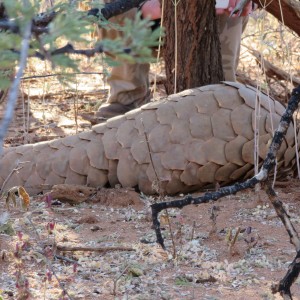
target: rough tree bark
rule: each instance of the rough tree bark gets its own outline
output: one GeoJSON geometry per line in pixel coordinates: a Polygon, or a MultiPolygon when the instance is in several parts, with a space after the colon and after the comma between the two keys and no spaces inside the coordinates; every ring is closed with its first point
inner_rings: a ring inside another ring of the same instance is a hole
{"type": "Polygon", "coordinates": [[[283,23],[292,30],[300,36],[300,2],[295,0],[269,0],[265,1],[257,0],[252,0],[260,6],[258,7],[262,7],[262,2],[263,4],[263,8],[274,16],[280,21],[282,22],[282,17],[283,15],[283,23]],[[282,10],[282,15],[281,13],[281,8],[282,10]]]}
{"type": "Polygon", "coordinates": [[[166,68],[167,82],[166,87],[169,94],[191,88],[214,83],[219,83],[223,78],[223,73],[221,61],[220,44],[218,33],[217,19],[215,13],[215,1],[207,0],[196,1],[194,0],[176,0],[174,1],[164,1],[164,17],[163,24],[166,28],[165,46],[164,57],[166,68]],[[177,70],[175,72],[176,44],[178,48],[177,55],[177,70]],[[177,2],[177,19],[175,16],[175,6],[177,2]],[[175,74],[176,73],[176,86],[175,90],[175,74]],[[177,33],[177,43],[176,40],[176,31],[177,33]]]}

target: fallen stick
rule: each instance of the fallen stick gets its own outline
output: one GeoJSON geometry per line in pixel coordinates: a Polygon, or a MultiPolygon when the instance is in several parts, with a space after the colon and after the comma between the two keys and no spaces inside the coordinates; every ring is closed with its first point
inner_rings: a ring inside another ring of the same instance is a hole
{"type": "Polygon", "coordinates": [[[292,76],[288,73],[274,65],[265,59],[263,57],[261,53],[260,52],[253,49],[248,48],[250,53],[255,57],[259,65],[264,71],[269,78],[273,78],[276,80],[281,80],[290,81],[292,82],[294,86],[296,86],[300,84],[300,79],[294,76],[292,76]]]}
{"type": "Polygon", "coordinates": [[[65,261],[73,264],[77,264],[78,262],[75,260],[68,258],[64,256],[59,255],[55,255],[54,258],[57,259],[65,261]]]}
{"type": "Polygon", "coordinates": [[[135,251],[135,249],[131,247],[122,246],[118,246],[104,247],[103,246],[99,247],[78,246],[71,246],[58,244],[57,246],[57,250],[62,251],[86,251],[99,252],[104,253],[114,251],[135,251]]]}

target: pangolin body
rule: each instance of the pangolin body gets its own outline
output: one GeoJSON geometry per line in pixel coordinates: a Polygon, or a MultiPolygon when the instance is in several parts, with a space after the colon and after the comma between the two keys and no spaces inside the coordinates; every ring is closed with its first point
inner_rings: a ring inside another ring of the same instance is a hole
{"type": "MultiPolygon", "coordinates": [[[[23,186],[31,193],[37,193],[49,189],[52,185],[64,183],[85,185],[97,187],[121,185],[125,187],[136,187],[145,194],[152,194],[157,192],[156,186],[160,186],[160,192],[171,194],[191,192],[217,182],[223,185],[254,175],[254,136],[256,132],[259,137],[257,141],[260,159],[264,158],[268,148],[268,144],[284,110],[284,106],[252,88],[241,84],[225,82],[226,83],[192,89],[170,96],[158,102],[152,102],[118,117],[110,119],[105,123],[94,126],[91,131],[60,139],[6,149],[0,159],[0,187],[11,171],[21,162],[25,162],[20,170],[13,173],[6,183],[4,189],[18,185],[23,186]]],[[[284,174],[293,168],[295,161],[295,148],[293,127],[290,127],[278,155],[278,172],[284,174]]]]}

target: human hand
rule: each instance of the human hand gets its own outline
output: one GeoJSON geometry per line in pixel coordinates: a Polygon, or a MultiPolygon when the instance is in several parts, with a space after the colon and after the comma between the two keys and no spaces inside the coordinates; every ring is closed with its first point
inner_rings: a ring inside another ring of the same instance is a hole
{"type": "Polygon", "coordinates": [[[153,20],[161,18],[161,8],[159,0],[149,0],[145,2],[141,9],[143,17],[146,18],[153,20]]]}
{"type": "Polygon", "coordinates": [[[225,9],[216,8],[216,11],[217,15],[224,14],[230,15],[235,8],[235,7],[239,8],[240,5],[242,10],[241,12],[241,13],[236,12],[238,13],[233,14],[233,17],[242,16],[247,16],[252,10],[252,1],[250,1],[246,4],[244,8],[242,9],[242,2],[245,2],[245,0],[229,0],[229,3],[227,8],[225,9]]]}

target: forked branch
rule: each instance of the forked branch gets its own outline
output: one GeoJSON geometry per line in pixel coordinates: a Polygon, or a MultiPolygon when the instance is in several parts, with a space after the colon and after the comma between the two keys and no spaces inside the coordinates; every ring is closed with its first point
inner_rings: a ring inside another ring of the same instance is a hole
{"type": "MultiPolygon", "coordinates": [[[[275,133],[270,146],[266,157],[258,174],[249,179],[244,182],[221,188],[215,192],[208,192],[199,197],[192,197],[190,194],[182,199],[166,202],[156,203],[151,206],[152,210],[152,219],[158,243],[165,249],[164,240],[161,233],[160,223],[157,215],[163,210],[169,208],[181,208],[188,205],[206,203],[210,201],[215,201],[225,196],[236,193],[245,189],[254,187],[258,183],[267,181],[269,174],[273,169],[275,165],[277,152],[279,150],[285,135],[292,120],[294,112],[295,112],[299,105],[300,99],[300,86],[299,86],[293,90],[293,91],[287,107],[281,118],[278,128],[275,133]]],[[[289,217],[281,202],[277,197],[276,193],[268,183],[268,188],[267,192],[270,200],[278,216],[284,225],[289,235],[291,243],[295,246],[297,253],[296,257],[289,267],[288,272],[278,285],[273,287],[273,293],[279,292],[286,299],[292,299],[290,288],[297,278],[300,272],[300,239],[294,227],[291,222],[289,217]]]]}
{"type": "Polygon", "coordinates": [[[300,101],[300,86],[293,90],[292,94],[287,107],[281,119],[277,130],[276,130],[269,149],[268,153],[258,174],[249,179],[244,182],[221,188],[217,191],[213,192],[208,192],[199,197],[193,197],[188,195],[182,199],[166,202],[156,203],[152,205],[152,219],[155,230],[158,243],[165,249],[163,238],[161,234],[160,223],[158,219],[158,215],[162,210],[170,208],[181,208],[188,205],[206,203],[210,201],[214,201],[231,194],[234,194],[245,189],[254,187],[257,183],[265,181],[267,179],[270,172],[274,167],[277,153],[280,147],[289,126],[293,118],[293,114],[297,108],[300,101]]]}

